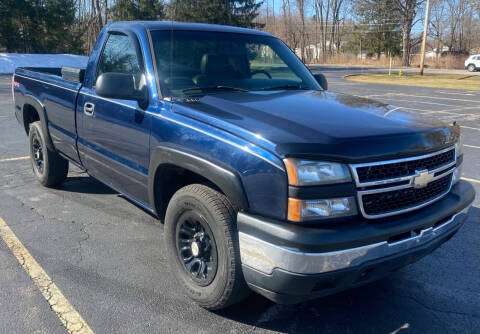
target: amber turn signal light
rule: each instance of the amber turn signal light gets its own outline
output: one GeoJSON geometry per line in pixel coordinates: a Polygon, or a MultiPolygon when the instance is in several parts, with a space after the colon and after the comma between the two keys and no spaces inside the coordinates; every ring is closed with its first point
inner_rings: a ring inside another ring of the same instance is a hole
{"type": "Polygon", "coordinates": [[[301,200],[293,198],[289,198],[288,201],[288,220],[296,222],[300,222],[301,220],[301,200]]]}
{"type": "Polygon", "coordinates": [[[296,166],[294,161],[293,160],[293,159],[288,158],[283,160],[285,164],[287,172],[288,178],[288,183],[291,185],[298,185],[298,175],[296,166]]]}

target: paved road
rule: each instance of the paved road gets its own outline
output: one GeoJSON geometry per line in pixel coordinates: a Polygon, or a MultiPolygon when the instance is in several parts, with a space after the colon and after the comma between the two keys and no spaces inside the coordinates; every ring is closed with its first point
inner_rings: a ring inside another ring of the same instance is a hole
{"type": "MultiPolygon", "coordinates": [[[[308,66],[313,69],[319,69],[327,71],[337,70],[342,71],[346,71],[346,74],[350,74],[349,71],[354,71],[373,72],[388,73],[388,68],[384,67],[371,66],[367,65],[353,65],[349,66],[333,65],[312,65],[314,64],[308,66]]],[[[441,69],[425,68],[423,73],[438,74],[458,74],[468,76],[473,75],[480,76],[480,71],[473,72],[469,72],[463,69],[441,69]]],[[[404,72],[411,73],[418,73],[419,69],[412,67],[407,68],[403,67],[392,67],[392,73],[398,73],[400,70],[404,72]]]]}
{"type": "MultiPolygon", "coordinates": [[[[294,306],[278,306],[255,294],[241,304],[220,312],[207,312],[188,301],[166,266],[162,238],[163,226],[150,216],[111,190],[77,170],[71,170],[68,181],[59,189],[45,189],[34,180],[28,160],[3,160],[27,155],[27,139],[14,118],[10,90],[10,79],[0,77],[0,215],[76,310],[96,333],[237,333],[268,332],[315,333],[480,333],[480,202],[477,198],[467,222],[457,235],[433,254],[381,281],[332,296],[294,306]]],[[[341,77],[354,71],[330,69],[324,71],[329,80],[331,90],[362,96],[367,96],[403,107],[409,107],[433,117],[451,121],[455,120],[468,127],[464,129],[466,158],[464,176],[480,180],[480,92],[458,91],[351,83],[341,77]]],[[[0,333],[63,333],[65,329],[40,292],[0,238],[0,333]]],[[[475,183],[476,190],[480,193],[480,183],[475,183]]]]}

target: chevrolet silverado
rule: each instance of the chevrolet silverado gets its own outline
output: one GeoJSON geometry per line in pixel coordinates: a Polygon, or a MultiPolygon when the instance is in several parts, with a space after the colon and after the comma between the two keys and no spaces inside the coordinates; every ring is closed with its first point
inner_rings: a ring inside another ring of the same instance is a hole
{"type": "Polygon", "coordinates": [[[98,36],[86,68],[16,68],[12,81],[16,117],[28,136],[33,172],[40,183],[47,187],[58,186],[67,178],[69,164],[76,166],[120,193],[164,223],[164,249],[173,275],[191,299],[207,309],[221,309],[241,300],[252,290],[278,303],[296,303],[371,282],[427,255],[455,234],[464,221],[475,194],[472,186],[460,178],[463,159],[459,125],[427,120],[414,112],[362,98],[329,92],[324,75],[314,75],[281,40],[265,32],[224,26],[170,22],[117,22],[106,25],[98,36]]]}

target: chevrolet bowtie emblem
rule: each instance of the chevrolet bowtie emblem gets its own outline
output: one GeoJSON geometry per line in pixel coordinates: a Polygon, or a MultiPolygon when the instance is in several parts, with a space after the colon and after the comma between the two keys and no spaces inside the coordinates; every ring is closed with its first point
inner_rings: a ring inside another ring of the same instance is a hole
{"type": "Polygon", "coordinates": [[[433,180],[434,176],[434,174],[433,173],[429,173],[428,170],[423,170],[425,171],[417,171],[416,173],[417,175],[413,178],[413,182],[414,188],[422,188],[426,186],[433,180]]]}

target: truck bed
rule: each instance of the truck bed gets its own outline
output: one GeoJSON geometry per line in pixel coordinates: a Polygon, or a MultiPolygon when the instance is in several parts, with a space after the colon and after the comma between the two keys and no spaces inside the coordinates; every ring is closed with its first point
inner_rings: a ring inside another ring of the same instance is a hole
{"type": "Polygon", "coordinates": [[[78,93],[82,86],[81,82],[65,79],[62,75],[62,68],[27,67],[23,68],[19,67],[15,71],[13,79],[19,89],[15,94],[15,103],[17,108],[21,106],[25,103],[36,107],[43,111],[43,115],[48,132],[55,147],[74,161],[79,161],[76,145],[77,136],[75,115],[77,98],[78,93]]]}

